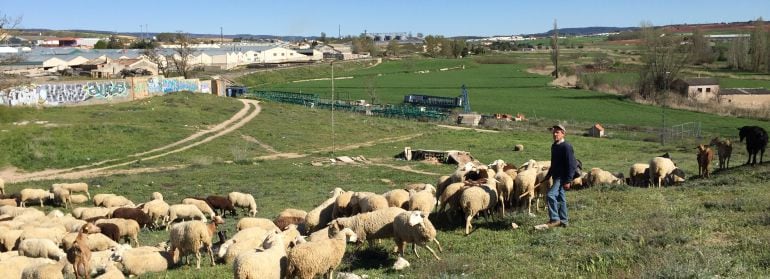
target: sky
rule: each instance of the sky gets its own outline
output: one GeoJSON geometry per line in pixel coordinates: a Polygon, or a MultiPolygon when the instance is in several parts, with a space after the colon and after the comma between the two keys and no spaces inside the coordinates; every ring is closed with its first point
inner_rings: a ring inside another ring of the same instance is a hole
{"type": "Polygon", "coordinates": [[[285,1],[259,0],[222,0],[216,1],[194,0],[131,0],[0,0],[0,14],[12,17],[22,16],[21,28],[40,28],[60,30],[81,29],[121,32],[175,32],[219,34],[221,28],[225,35],[242,34],[291,36],[319,36],[323,31],[329,37],[352,35],[356,36],[362,33],[410,32],[414,34],[453,36],[483,36],[528,34],[545,32],[551,29],[556,19],[560,28],[600,26],[623,27],[637,27],[643,22],[659,25],[747,21],[759,18],[770,19],[770,1],[766,0],[666,0],[558,0],[554,1],[476,0],[455,1],[451,0],[396,0],[382,1],[326,0],[316,1],[294,0],[285,1]]]}

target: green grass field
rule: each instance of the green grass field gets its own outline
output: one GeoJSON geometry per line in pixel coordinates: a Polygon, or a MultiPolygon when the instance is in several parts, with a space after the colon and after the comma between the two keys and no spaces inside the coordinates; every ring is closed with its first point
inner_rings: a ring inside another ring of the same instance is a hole
{"type": "MultiPolygon", "coordinates": [[[[483,112],[522,112],[538,119],[526,130],[503,130],[493,133],[446,129],[431,123],[368,117],[340,112],[334,113],[335,127],[331,128],[331,111],[267,102],[262,104],[262,112],[254,120],[234,132],[198,147],[157,159],[137,162],[122,168],[127,169],[185,164],[189,166],[177,170],[152,173],[116,175],[83,179],[92,186],[91,194],[112,193],[124,195],[138,203],[149,200],[151,192],[160,191],[168,202],[179,202],[182,198],[240,191],[254,194],[259,208],[258,217],[270,218],[286,207],[312,210],[335,186],[354,191],[386,192],[412,182],[434,183],[438,176],[409,172],[374,164],[344,164],[313,166],[309,163],[337,156],[363,156],[374,162],[444,175],[452,172],[455,167],[392,159],[407,145],[415,149],[467,150],[484,164],[500,158],[518,165],[530,159],[547,160],[550,134],[543,128],[556,120],[571,123],[599,122],[654,127],[659,123],[660,109],[589,91],[548,88],[546,78],[526,73],[522,66],[510,64],[476,64],[466,60],[413,61],[386,62],[374,68],[354,71],[377,76],[377,93],[382,99],[398,102],[405,91],[448,96],[459,95],[459,82],[469,86],[474,109],[483,112]],[[257,158],[277,152],[307,154],[302,158],[266,160],[257,158]],[[466,70],[438,71],[432,70],[466,64],[466,70]],[[515,143],[526,146],[523,152],[512,152],[515,143]],[[423,69],[432,69],[430,74],[413,74],[423,69]],[[401,141],[386,140],[399,137],[408,138],[401,141]],[[347,147],[372,143],[358,148],[347,147]]],[[[717,172],[709,179],[693,178],[681,186],[653,189],[618,186],[600,186],[568,193],[572,227],[542,232],[531,228],[547,220],[542,210],[533,218],[524,213],[474,220],[475,232],[464,237],[461,219],[435,214],[431,217],[444,248],[441,262],[429,257],[427,251],[421,250],[422,259],[406,254],[413,267],[401,272],[388,270],[397,257],[390,253],[392,240],[358,250],[351,247],[338,271],[352,272],[372,278],[512,278],[573,277],[608,278],[730,277],[747,278],[764,277],[770,270],[770,209],[769,205],[770,165],[740,166],[747,159],[743,144],[736,145],[730,170],[717,172]],[[512,221],[522,226],[517,231],[509,228],[512,221]]],[[[3,107],[0,138],[9,144],[3,145],[0,165],[30,170],[70,167],[105,159],[119,158],[177,141],[209,125],[220,123],[242,108],[240,102],[227,98],[179,93],[124,104],[35,110],[3,107]],[[24,120],[59,124],[47,127],[42,124],[12,125],[24,120]]],[[[627,172],[630,165],[666,152],[692,177],[697,171],[692,142],[659,143],[609,138],[589,138],[572,134],[568,136],[585,168],[597,167],[614,172],[627,172]]],[[[701,120],[707,132],[737,137],[735,127],[753,123],[768,128],[765,122],[672,110],[666,111],[672,122],[701,120]]],[[[177,267],[167,272],[147,274],[140,278],[232,278],[230,265],[204,266],[199,271],[190,266],[177,267]]],[[[47,189],[59,179],[8,184],[5,189],[11,193],[30,187],[47,189]]],[[[338,82],[356,99],[366,96],[358,77],[338,82]]],[[[169,239],[166,231],[144,231],[140,235],[140,243],[150,245],[169,239]]],[[[303,90],[329,94],[325,82],[308,82],[286,85],[276,84],[274,88],[302,86],[303,90]]],[[[228,217],[226,227],[230,235],[235,234],[235,219],[228,217]]],[[[312,78],[313,73],[305,73],[300,78],[312,78]]]]}

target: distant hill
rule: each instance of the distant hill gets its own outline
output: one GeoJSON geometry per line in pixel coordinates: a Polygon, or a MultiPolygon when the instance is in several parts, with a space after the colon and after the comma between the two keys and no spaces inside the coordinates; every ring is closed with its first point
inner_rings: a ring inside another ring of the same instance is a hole
{"type": "MultiPolygon", "coordinates": [[[[590,35],[603,33],[607,33],[629,31],[638,30],[640,27],[577,27],[575,28],[559,28],[558,31],[559,35],[570,35],[574,36],[581,35],[590,35]]],[[[551,36],[553,33],[553,29],[543,33],[533,34],[529,34],[536,37],[551,36]]]]}

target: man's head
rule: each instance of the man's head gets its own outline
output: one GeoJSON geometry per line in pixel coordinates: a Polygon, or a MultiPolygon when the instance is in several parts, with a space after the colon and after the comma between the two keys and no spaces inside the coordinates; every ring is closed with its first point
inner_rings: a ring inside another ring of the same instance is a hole
{"type": "Polygon", "coordinates": [[[566,133],[566,128],[565,130],[564,126],[559,124],[560,125],[556,125],[552,126],[551,131],[552,131],[553,139],[556,143],[556,141],[560,141],[564,138],[566,133]]]}

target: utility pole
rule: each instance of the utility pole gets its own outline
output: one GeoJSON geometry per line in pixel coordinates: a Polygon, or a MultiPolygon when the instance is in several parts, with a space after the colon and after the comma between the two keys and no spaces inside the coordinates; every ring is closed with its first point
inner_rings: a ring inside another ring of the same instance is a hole
{"type": "Polygon", "coordinates": [[[334,119],[334,109],[335,97],[334,76],[334,61],[330,62],[331,68],[331,89],[332,95],[331,100],[332,98],[331,111],[331,119],[332,141],[332,157],[336,157],[335,155],[335,151],[336,147],[335,142],[334,119]]]}
{"type": "Polygon", "coordinates": [[[223,44],[223,27],[220,27],[220,44],[223,44]]]}
{"type": "Polygon", "coordinates": [[[341,25],[338,24],[338,39],[341,39],[341,25]]]}
{"type": "Polygon", "coordinates": [[[554,78],[558,78],[559,77],[558,68],[558,58],[559,54],[558,47],[558,31],[557,22],[555,18],[554,20],[554,27],[553,44],[552,48],[553,54],[553,58],[555,68],[553,74],[554,78]]]}

